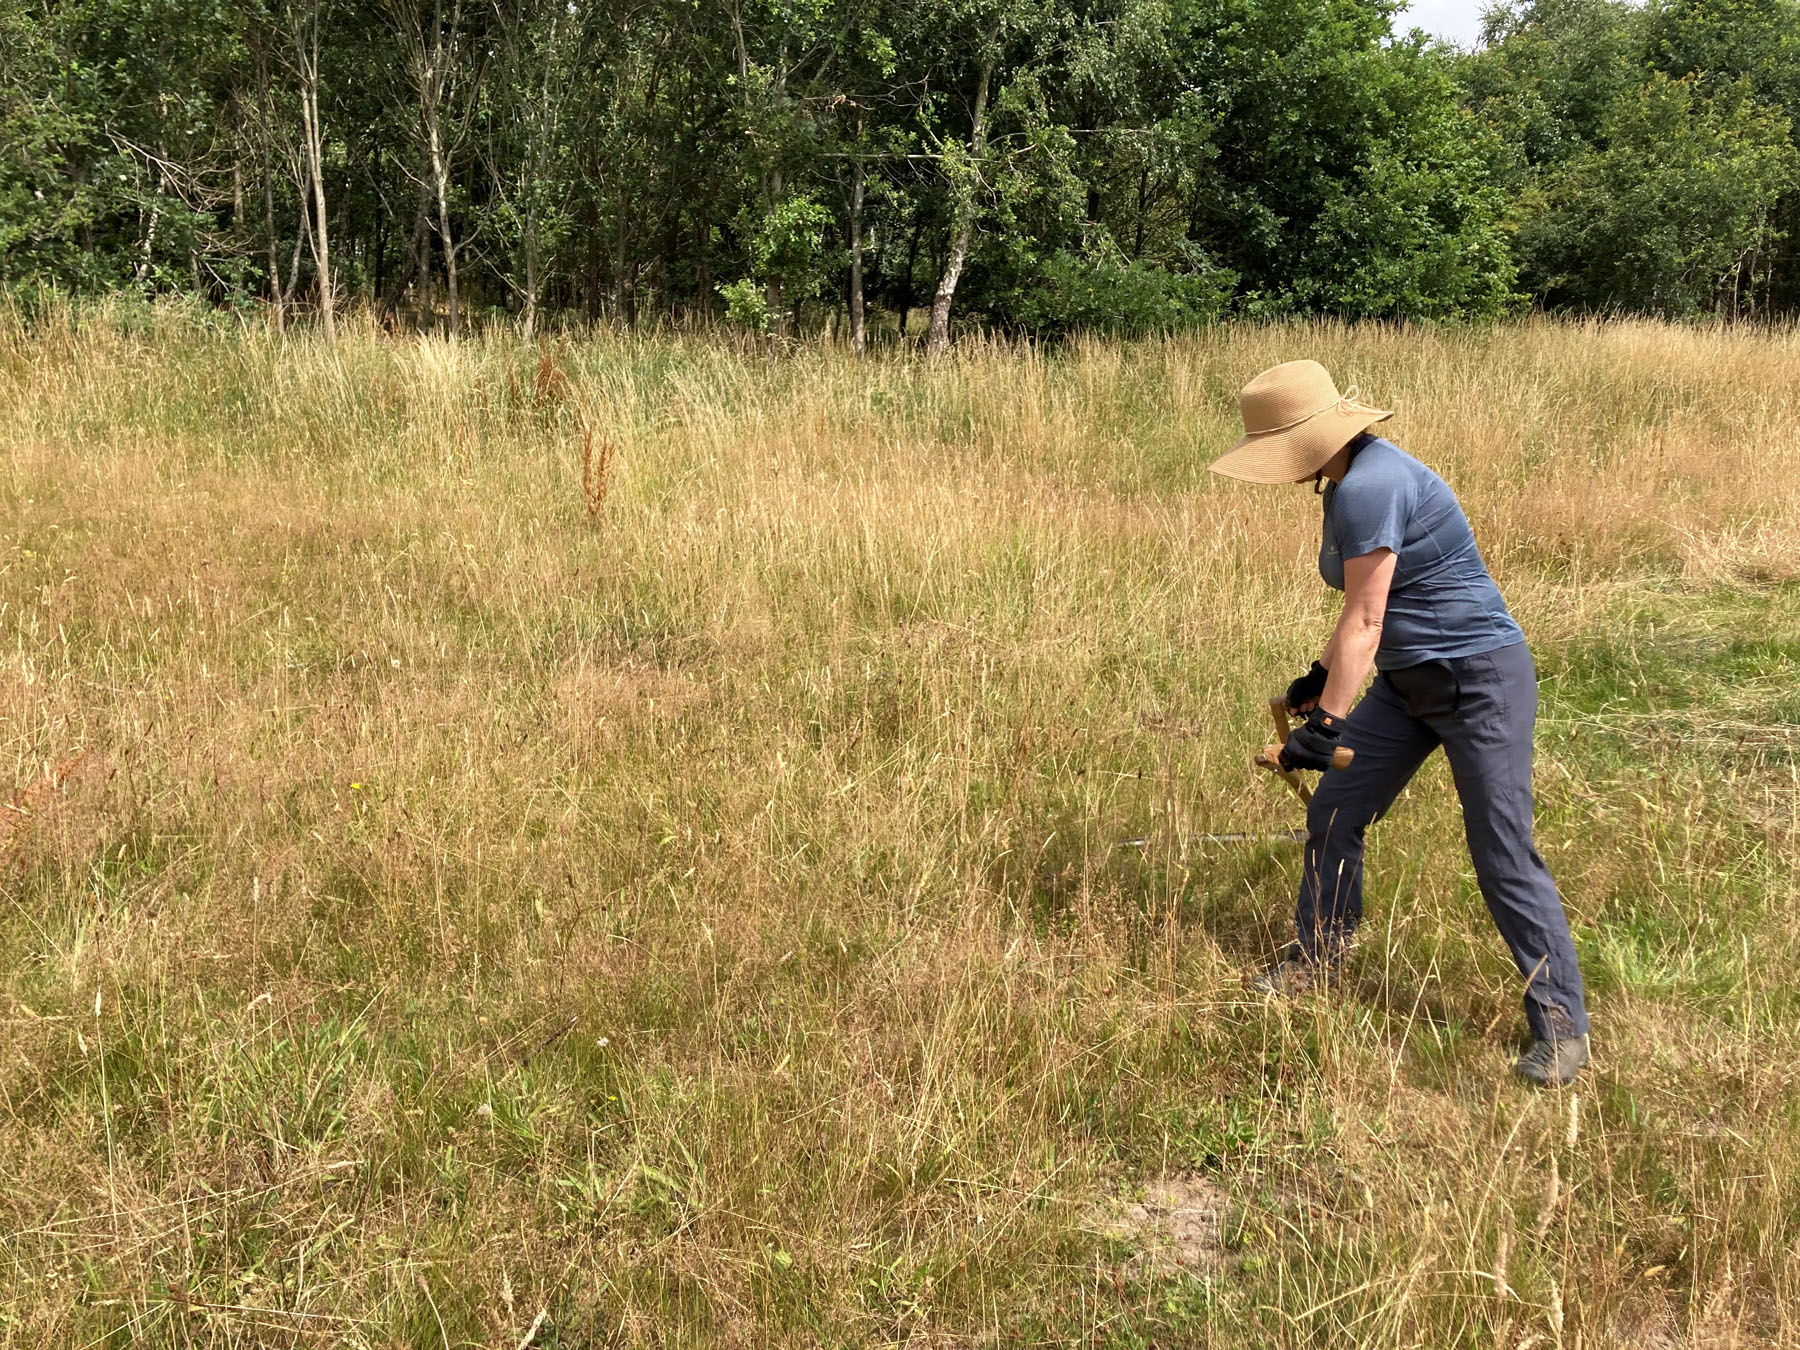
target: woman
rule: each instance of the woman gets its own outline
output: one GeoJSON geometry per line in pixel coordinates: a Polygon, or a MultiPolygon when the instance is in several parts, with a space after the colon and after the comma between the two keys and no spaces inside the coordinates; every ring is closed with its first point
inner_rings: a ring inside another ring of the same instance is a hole
{"type": "Polygon", "coordinates": [[[1284,767],[1326,770],[1339,744],[1356,751],[1351,767],[1325,774],[1308,810],[1305,863],[1297,907],[1298,944],[1256,983],[1268,992],[1291,993],[1331,967],[1347,946],[1361,917],[1363,832],[1383,815],[1432,750],[1442,744],[1451,766],[1482,895],[1526,982],[1525,1007],[1534,1042],[1514,1067],[1522,1077],[1543,1085],[1566,1084],[1588,1060],[1588,1015],[1568,923],[1553,879],[1533,844],[1531,768],[1537,692],[1532,657],[1483,562],[1457,498],[1437,474],[1367,428],[1393,414],[1360,404],[1354,388],[1341,397],[1329,373],[1317,362],[1297,360],[1262,373],[1239,396],[1246,435],[1211,468],[1224,475],[1259,483],[1309,482],[1323,492],[1323,537],[1318,568],[1327,585],[1346,593],[1342,613],[1324,653],[1286,692],[1289,709],[1307,715],[1282,748],[1284,767]],[[1368,694],[1351,706],[1372,665],[1377,673],[1368,694]]]}

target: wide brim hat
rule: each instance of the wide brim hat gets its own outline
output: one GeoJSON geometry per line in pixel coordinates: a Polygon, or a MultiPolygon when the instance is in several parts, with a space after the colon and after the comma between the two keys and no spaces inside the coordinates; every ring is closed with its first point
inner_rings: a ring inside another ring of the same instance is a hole
{"type": "Polygon", "coordinates": [[[1330,373],[1317,361],[1301,360],[1281,364],[1263,372],[1242,389],[1238,400],[1246,434],[1209,467],[1221,475],[1258,483],[1290,483],[1314,476],[1339,450],[1372,425],[1394,414],[1359,402],[1355,385],[1341,395],[1330,373]]]}

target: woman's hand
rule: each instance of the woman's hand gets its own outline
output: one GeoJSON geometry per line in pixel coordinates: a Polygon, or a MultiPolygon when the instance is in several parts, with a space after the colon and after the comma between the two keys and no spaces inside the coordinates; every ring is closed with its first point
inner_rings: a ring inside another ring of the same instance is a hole
{"type": "Polygon", "coordinates": [[[1333,752],[1340,746],[1342,720],[1316,707],[1306,721],[1292,731],[1278,755],[1278,762],[1283,769],[1309,769],[1323,772],[1331,768],[1333,752]]]}
{"type": "Polygon", "coordinates": [[[1346,600],[1326,654],[1330,672],[1317,705],[1338,718],[1346,716],[1372,667],[1380,642],[1383,619],[1397,560],[1392,549],[1382,548],[1344,561],[1346,600]]]}
{"type": "Polygon", "coordinates": [[[1285,693],[1285,705],[1291,713],[1303,713],[1310,712],[1325,689],[1328,677],[1328,669],[1319,661],[1315,660],[1308,672],[1291,683],[1285,693]]]}

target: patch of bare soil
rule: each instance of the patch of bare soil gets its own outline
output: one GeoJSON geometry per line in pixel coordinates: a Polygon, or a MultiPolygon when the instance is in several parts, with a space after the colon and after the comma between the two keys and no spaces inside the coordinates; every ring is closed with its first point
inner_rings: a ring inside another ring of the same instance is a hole
{"type": "Polygon", "coordinates": [[[1130,1244],[1138,1250],[1128,1264],[1134,1273],[1195,1272],[1216,1269],[1227,1261],[1223,1230],[1230,1198],[1219,1182],[1197,1174],[1178,1174],[1148,1182],[1140,1197],[1118,1196],[1097,1206],[1088,1226],[1111,1239],[1130,1244]]]}

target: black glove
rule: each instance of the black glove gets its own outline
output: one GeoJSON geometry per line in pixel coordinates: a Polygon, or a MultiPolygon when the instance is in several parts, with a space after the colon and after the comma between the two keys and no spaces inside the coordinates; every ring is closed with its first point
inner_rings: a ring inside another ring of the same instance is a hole
{"type": "Polygon", "coordinates": [[[1333,715],[1320,708],[1315,708],[1304,723],[1291,732],[1278,757],[1281,767],[1288,770],[1305,769],[1324,771],[1330,769],[1333,752],[1338,748],[1344,719],[1333,715]]]}
{"type": "Polygon", "coordinates": [[[1293,681],[1285,693],[1285,704],[1291,712],[1300,712],[1306,704],[1315,704],[1324,691],[1328,677],[1327,668],[1315,660],[1306,674],[1293,681]]]}

